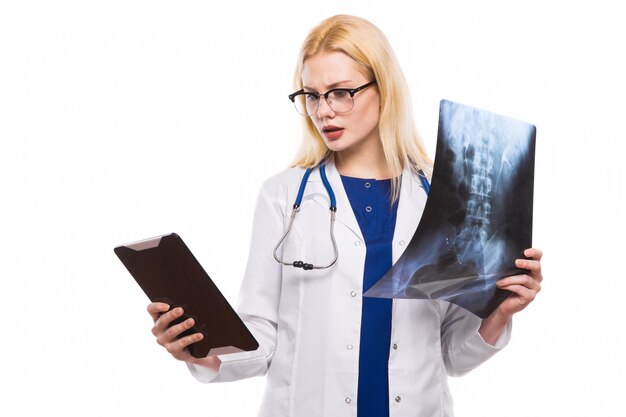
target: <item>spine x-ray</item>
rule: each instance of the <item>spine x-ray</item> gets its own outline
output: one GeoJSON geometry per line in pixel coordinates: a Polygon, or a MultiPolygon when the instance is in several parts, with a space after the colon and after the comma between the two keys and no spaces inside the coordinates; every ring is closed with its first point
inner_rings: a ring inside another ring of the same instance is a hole
{"type": "Polygon", "coordinates": [[[383,278],[363,295],[386,298],[438,299],[457,304],[482,318],[487,318],[510,293],[497,288],[494,283],[501,278],[527,272],[514,266],[515,259],[524,258],[523,250],[532,246],[532,219],[536,126],[489,112],[453,102],[441,100],[438,135],[434,168],[430,192],[420,223],[405,252],[383,278]]]}

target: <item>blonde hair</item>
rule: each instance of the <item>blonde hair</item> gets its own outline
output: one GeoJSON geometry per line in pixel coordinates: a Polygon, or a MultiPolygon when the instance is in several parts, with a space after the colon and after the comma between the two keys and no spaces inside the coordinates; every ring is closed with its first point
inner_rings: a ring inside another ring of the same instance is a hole
{"type": "MultiPolygon", "coordinates": [[[[400,184],[398,178],[401,174],[403,167],[407,164],[415,171],[421,170],[430,175],[432,167],[432,161],[428,156],[424,145],[414,123],[410,96],[404,76],[392,50],[384,34],[372,23],[362,18],[345,15],[336,15],[323,21],[310,32],[302,45],[294,77],[295,91],[302,88],[301,76],[305,61],[309,58],[323,52],[342,52],[351,58],[362,68],[363,74],[371,80],[375,80],[380,96],[380,112],[378,128],[386,161],[392,174],[392,201],[398,200],[400,184]]],[[[328,149],[310,117],[304,117],[304,139],[292,165],[308,168],[316,166],[324,159],[332,156],[333,152],[328,149]]]]}

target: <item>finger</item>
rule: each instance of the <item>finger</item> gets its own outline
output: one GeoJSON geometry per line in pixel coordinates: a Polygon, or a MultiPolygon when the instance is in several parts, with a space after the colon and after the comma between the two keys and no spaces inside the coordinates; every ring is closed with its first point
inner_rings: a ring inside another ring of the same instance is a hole
{"type": "Polygon", "coordinates": [[[534,279],[539,282],[543,282],[543,276],[541,270],[542,269],[541,262],[538,260],[516,259],[515,263],[517,267],[526,269],[529,271],[529,275],[534,279]]]}
{"type": "Polygon", "coordinates": [[[522,268],[528,270],[533,278],[541,282],[543,278],[541,271],[541,262],[536,260],[516,259],[515,264],[518,268],[522,268]]]}
{"type": "Polygon", "coordinates": [[[506,287],[512,285],[516,285],[523,286],[531,290],[539,291],[541,289],[540,280],[528,275],[525,274],[521,275],[517,275],[504,278],[496,281],[496,285],[501,289],[506,289],[506,287]]]}
{"type": "Polygon", "coordinates": [[[173,340],[177,339],[182,333],[191,328],[192,328],[195,322],[192,318],[189,318],[181,323],[168,327],[161,335],[157,337],[157,342],[162,345],[169,343],[173,340]]]}
{"type": "Polygon", "coordinates": [[[203,333],[194,333],[194,334],[172,341],[164,346],[169,353],[178,358],[178,357],[183,355],[183,352],[186,352],[187,347],[192,344],[197,342],[203,339],[203,333]]]}
{"type": "Polygon", "coordinates": [[[158,302],[153,302],[155,303],[150,303],[147,308],[147,310],[150,315],[155,322],[163,313],[167,312],[170,308],[169,304],[158,302]]]}
{"type": "Polygon", "coordinates": [[[522,268],[527,269],[533,271],[540,271],[541,269],[541,262],[536,260],[518,259],[516,259],[515,264],[518,268],[522,268]]]}
{"type": "Polygon", "coordinates": [[[515,294],[518,301],[520,305],[525,306],[534,300],[539,290],[533,290],[526,287],[522,285],[518,285],[509,285],[501,289],[509,291],[515,294]]]}
{"type": "Polygon", "coordinates": [[[153,328],[153,334],[158,335],[163,333],[169,327],[171,322],[176,319],[183,315],[184,311],[181,307],[177,307],[163,314],[157,319],[153,328]]]}
{"type": "Polygon", "coordinates": [[[539,261],[542,259],[543,254],[541,250],[534,248],[529,248],[524,251],[525,256],[533,259],[539,261]]]}

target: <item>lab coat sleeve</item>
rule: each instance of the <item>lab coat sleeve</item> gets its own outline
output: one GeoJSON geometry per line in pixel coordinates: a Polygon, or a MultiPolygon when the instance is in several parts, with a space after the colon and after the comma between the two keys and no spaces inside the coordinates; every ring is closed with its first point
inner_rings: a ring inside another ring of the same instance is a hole
{"type": "Polygon", "coordinates": [[[186,363],[192,374],[199,382],[222,382],[263,375],[266,373],[275,350],[277,333],[278,310],[281,288],[281,267],[273,257],[273,250],[282,235],[284,206],[277,192],[269,192],[267,182],[260,191],[254,217],[250,251],[246,271],[241,288],[237,312],[259,344],[257,351],[236,353],[218,356],[222,362],[217,372],[201,366],[186,363]]]}
{"type": "Polygon", "coordinates": [[[451,376],[460,376],[470,371],[490,358],[508,344],[511,334],[512,322],[509,322],[506,328],[494,345],[487,344],[478,331],[483,320],[453,303],[442,302],[442,308],[444,312],[444,316],[441,328],[441,338],[443,357],[447,373],[451,376]]]}

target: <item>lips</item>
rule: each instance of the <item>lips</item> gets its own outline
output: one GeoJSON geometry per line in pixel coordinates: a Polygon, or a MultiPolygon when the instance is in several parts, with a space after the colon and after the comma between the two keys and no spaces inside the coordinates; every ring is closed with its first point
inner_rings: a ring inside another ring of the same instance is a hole
{"type": "Polygon", "coordinates": [[[322,131],[325,137],[330,140],[338,139],[343,133],[344,129],[340,127],[332,125],[322,126],[322,131]]]}

